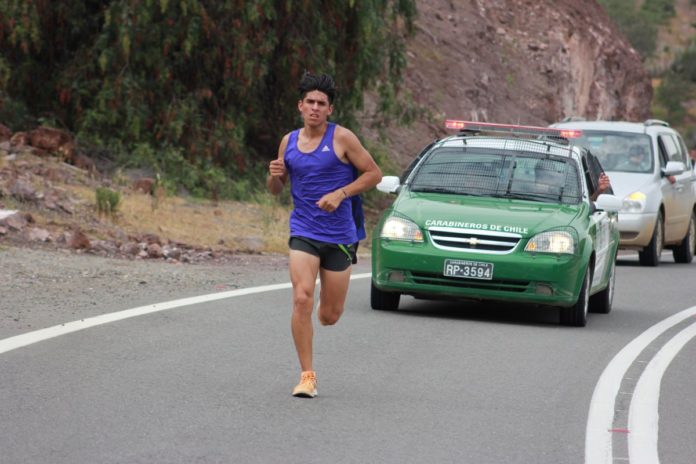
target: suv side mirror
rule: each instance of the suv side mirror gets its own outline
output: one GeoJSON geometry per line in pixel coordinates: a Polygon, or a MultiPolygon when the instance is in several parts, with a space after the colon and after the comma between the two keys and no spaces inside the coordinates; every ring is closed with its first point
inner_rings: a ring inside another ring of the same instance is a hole
{"type": "Polygon", "coordinates": [[[669,161],[663,169],[662,167],[662,172],[664,176],[672,176],[682,174],[686,170],[686,166],[683,162],[675,161],[669,161]]]}
{"type": "Polygon", "coordinates": [[[595,203],[598,210],[602,210],[608,212],[618,212],[621,210],[623,202],[621,199],[614,195],[604,194],[600,194],[597,199],[595,203]]]}
{"type": "Polygon", "coordinates": [[[400,187],[400,181],[399,177],[395,176],[383,176],[381,181],[376,186],[377,190],[387,193],[397,193],[398,188],[400,187]]]}

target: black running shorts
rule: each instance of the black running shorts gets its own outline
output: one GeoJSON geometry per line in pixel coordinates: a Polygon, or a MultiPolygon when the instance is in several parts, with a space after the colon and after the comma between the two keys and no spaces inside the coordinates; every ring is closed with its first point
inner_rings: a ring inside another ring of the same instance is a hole
{"type": "Polygon", "coordinates": [[[356,253],[356,244],[352,244],[346,245],[324,242],[304,237],[292,236],[289,240],[289,249],[305,252],[320,258],[320,267],[330,271],[344,271],[353,263],[357,262],[356,253]]]}

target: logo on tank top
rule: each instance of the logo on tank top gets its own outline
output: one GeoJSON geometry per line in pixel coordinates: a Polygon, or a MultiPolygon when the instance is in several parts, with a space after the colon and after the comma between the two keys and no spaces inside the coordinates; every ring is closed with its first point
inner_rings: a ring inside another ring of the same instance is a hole
{"type": "Polygon", "coordinates": [[[325,144],[321,151],[323,152],[327,152],[330,151],[330,148],[326,145],[325,144]]]}

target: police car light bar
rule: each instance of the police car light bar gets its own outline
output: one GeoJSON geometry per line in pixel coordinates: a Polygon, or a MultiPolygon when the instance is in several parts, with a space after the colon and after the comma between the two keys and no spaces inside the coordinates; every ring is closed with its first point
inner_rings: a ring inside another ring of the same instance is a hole
{"type": "Polygon", "coordinates": [[[567,139],[578,138],[582,137],[583,132],[582,130],[572,129],[560,129],[560,137],[566,138],[567,139]]]}
{"type": "MultiPolygon", "coordinates": [[[[488,123],[457,120],[449,119],[445,121],[445,127],[449,129],[454,129],[462,131],[485,132],[499,132],[515,134],[534,135],[567,138],[569,137],[563,133],[575,133],[579,131],[573,131],[542,127],[532,126],[515,125],[488,123]]],[[[579,135],[575,135],[577,138],[579,135]]]]}

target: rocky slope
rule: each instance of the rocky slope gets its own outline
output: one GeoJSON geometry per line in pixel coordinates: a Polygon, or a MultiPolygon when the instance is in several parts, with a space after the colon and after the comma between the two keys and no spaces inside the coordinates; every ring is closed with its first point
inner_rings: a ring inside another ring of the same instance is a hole
{"type": "MultiPolygon", "coordinates": [[[[416,103],[428,109],[433,117],[419,121],[409,128],[388,128],[387,133],[391,140],[388,146],[399,165],[405,166],[421,146],[444,133],[443,122],[446,117],[494,122],[545,125],[569,116],[580,116],[590,119],[613,119],[642,120],[649,116],[652,87],[640,57],[609,19],[596,1],[550,0],[420,0],[418,4],[419,16],[416,22],[416,34],[408,44],[408,65],[405,80],[406,88],[413,93],[416,103]]],[[[367,130],[368,137],[376,137],[375,133],[367,130]]]]}

